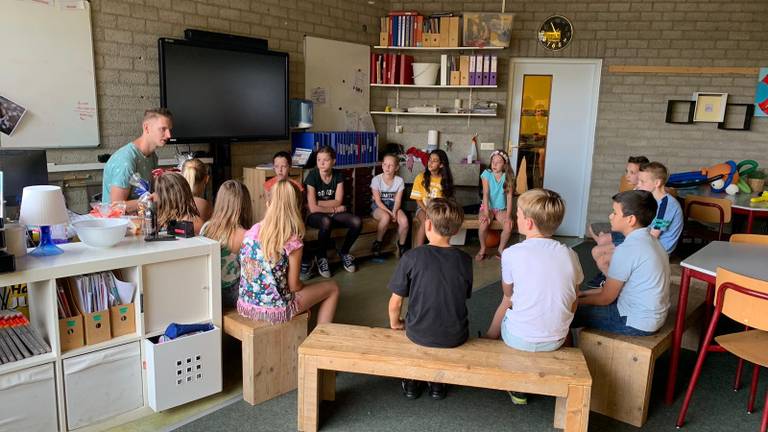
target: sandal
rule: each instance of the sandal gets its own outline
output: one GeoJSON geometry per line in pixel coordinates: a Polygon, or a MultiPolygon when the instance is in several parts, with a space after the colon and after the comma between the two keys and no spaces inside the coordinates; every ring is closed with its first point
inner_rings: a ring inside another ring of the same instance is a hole
{"type": "Polygon", "coordinates": [[[482,261],[487,257],[486,253],[484,253],[478,252],[475,257],[475,260],[478,261],[482,261]]]}

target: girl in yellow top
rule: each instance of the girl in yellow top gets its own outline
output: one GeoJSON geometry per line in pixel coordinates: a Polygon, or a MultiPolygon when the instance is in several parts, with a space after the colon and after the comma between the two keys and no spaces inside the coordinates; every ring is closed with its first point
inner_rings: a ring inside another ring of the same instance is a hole
{"type": "Polygon", "coordinates": [[[447,155],[443,150],[437,149],[430,153],[426,169],[423,173],[417,175],[414,180],[410,198],[416,201],[419,207],[415,216],[419,222],[417,236],[413,239],[414,247],[423,246],[425,239],[425,233],[424,222],[426,215],[426,206],[431,198],[453,198],[453,180],[447,155]]]}

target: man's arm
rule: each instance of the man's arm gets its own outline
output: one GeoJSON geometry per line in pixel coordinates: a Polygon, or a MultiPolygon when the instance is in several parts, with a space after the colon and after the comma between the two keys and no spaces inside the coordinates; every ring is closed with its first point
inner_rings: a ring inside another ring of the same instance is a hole
{"type": "Polygon", "coordinates": [[[126,206],[126,213],[136,213],[138,210],[138,200],[128,200],[130,193],[130,188],[126,189],[118,186],[112,185],[110,187],[110,201],[113,203],[124,202],[126,206]]]}
{"type": "Polygon", "coordinates": [[[589,294],[589,290],[580,292],[579,304],[586,305],[593,305],[604,306],[613,303],[617,298],[625,282],[610,278],[607,278],[603,288],[597,293],[593,294],[589,294]]]}
{"type": "Polygon", "coordinates": [[[511,297],[513,292],[513,285],[505,283],[502,280],[503,297],[495,313],[490,326],[484,338],[495,339],[499,339],[500,335],[501,323],[507,311],[512,305],[511,297]]]}

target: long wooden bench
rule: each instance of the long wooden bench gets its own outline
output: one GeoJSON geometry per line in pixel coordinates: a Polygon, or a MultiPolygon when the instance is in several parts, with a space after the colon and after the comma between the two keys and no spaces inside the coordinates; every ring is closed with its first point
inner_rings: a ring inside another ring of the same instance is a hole
{"type": "Polygon", "coordinates": [[[569,431],[587,431],[592,379],[581,351],[574,348],[565,348],[552,352],[531,353],[514,350],[495,340],[472,339],[460,347],[449,349],[428,348],[419,346],[407,339],[404,332],[388,329],[336,324],[324,324],[317,327],[307,338],[299,348],[298,429],[302,431],[317,431],[320,399],[333,400],[335,396],[335,371],[358,373],[381,376],[414,379],[458,385],[556,396],[554,426],[569,431]]]}
{"type": "MultiPolygon", "coordinates": [[[[666,324],[655,335],[644,337],[623,336],[590,329],[581,330],[578,340],[578,346],[582,349],[593,378],[593,389],[591,399],[591,410],[637,427],[642,427],[646,421],[656,360],[671,346],[676,306],[670,310],[666,324]]],[[[698,333],[697,324],[700,324],[704,314],[704,291],[691,289],[687,310],[686,327],[698,333]]],[[[677,294],[673,293],[672,298],[677,299],[677,294]]]]}
{"type": "MultiPolygon", "coordinates": [[[[372,247],[376,237],[378,222],[371,217],[362,218],[362,227],[361,234],[355,242],[350,250],[350,254],[359,258],[366,257],[372,255],[372,247]]],[[[396,250],[397,224],[391,222],[389,228],[383,240],[381,252],[391,252],[396,250]]],[[[345,228],[337,228],[332,230],[330,237],[340,245],[347,231],[345,228]]],[[[318,229],[307,227],[304,239],[305,242],[317,240],[318,229]]],[[[335,262],[340,260],[335,250],[329,252],[328,257],[330,262],[335,262]]]]}
{"type": "MultiPolygon", "coordinates": [[[[465,214],[463,222],[459,231],[452,239],[451,244],[464,244],[465,241],[466,231],[471,229],[475,230],[479,229],[479,214],[465,214]]],[[[415,239],[418,231],[419,223],[418,219],[414,218],[411,229],[412,239],[415,239]]],[[[503,230],[503,224],[497,220],[493,220],[490,225],[490,229],[495,230],[503,230]]]]}
{"type": "Polygon", "coordinates": [[[242,342],[242,355],[243,397],[246,402],[255,405],[295,389],[297,385],[297,352],[299,346],[307,336],[308,320],[308,313],[296,316],[289,322],[273,325],[267,322],[252,320],[241,316],[234,309],[223,315],[223,331],[242,342]]]}

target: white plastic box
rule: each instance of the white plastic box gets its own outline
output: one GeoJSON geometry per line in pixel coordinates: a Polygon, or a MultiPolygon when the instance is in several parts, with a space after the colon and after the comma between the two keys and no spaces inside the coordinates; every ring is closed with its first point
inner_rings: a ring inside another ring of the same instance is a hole
{"type": "Polygon", "coordinates": [[[98,351],[63,360],[63,364],[67,421],[68,429],[77,429],[144,406],[143,401],[140,346],[138,341],[98,351]]]}
{"type": "Polygon", "coordinates": [[[33,431],[58,431],[54,369],[53,364],[47,364],[10,373],[0,376],[0,431],[4,432],[33,431]]]}
{"type": "Polygon", "coordinates": [[[147,377],[147,394],[150,407],[156,411],[164,410],[222,391],[221,329],[216,326],[213,330],[179,338],[168,342],[158,344],[149,339],[143,340],[146,361],[147,377]]]}

